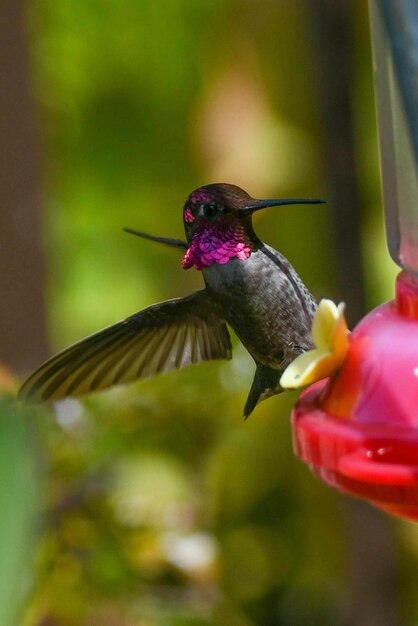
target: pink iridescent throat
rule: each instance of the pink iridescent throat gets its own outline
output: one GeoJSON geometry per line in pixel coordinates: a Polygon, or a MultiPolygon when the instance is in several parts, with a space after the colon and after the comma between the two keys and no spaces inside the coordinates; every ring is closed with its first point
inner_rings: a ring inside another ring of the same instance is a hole
{"type": "Polygon", "coordinates": [[[241,260],[247,259],[250,255],[253,249],[244,232],[241,226],[233,223],[229,225],[214,223],[212,224],[206,224],[202,230],[197,231],[193,238],[192,242],[183,259],[182,263],[183,269],[188,269],[194,266],[196,269],[201,270],[214,263],[225,264],[231,259],[235,257],[241,260]]]}

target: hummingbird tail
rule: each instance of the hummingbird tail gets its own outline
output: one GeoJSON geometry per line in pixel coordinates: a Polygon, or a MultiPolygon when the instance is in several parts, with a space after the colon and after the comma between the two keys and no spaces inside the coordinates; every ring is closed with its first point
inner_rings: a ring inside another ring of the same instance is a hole
{"type": "Polygon", "coordinates": [[[271,368],[262,364],[258,363],[253,382],[244,408],[244,419],[247,419],[253,411],[258,403],[272,396],[283,392],[284,390],[280,385],[279,381],[282,373],[282,371],[271,368]]]}

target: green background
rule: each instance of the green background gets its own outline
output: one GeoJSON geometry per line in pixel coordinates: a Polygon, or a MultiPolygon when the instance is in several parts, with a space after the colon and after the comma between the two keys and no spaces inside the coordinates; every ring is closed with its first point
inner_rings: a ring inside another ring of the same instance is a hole
{"type": "MultiPolygon", "coordinates": [[[[253,361],[235,339],[232,362],[210,363],[76,401],[71,400],[10,418],[16,408],[7,401],[0,441],[2,476],[23,462],[34,467],[1,494],[2,510],[14,512],[15,525],[3,514],[1,524],[7,551],[14,550],[13,567],[7,558],[0,558],[0,592],[5,594],[3,625],[23,606],[23,626],[319,626],[355,623],[352,612],[356,584],[368,586],[349,569],[363,555],[351,553],[349,501],[322,485],[293,454],[289,414],[298,394],[292,392],[262,403],[247,422],[242,421],[242,409],[253,377],[253,361]],[[9,593],[5,584],[12,579],[20,592],[9,593]]],[[[41,142],[43,245],[48,266],[45,293],[51,353],[152,303],[192,292],[203,284],[198,271],[182,271],[180,253],[122,233],[124,226],[182,239],[181,209],[189,191],[207,182],[232,182],[256,197],[330,197],[324,145],[327,121],[321,113],[321,94],[315,57],[317,38],[312,12],[323,10],[326,3],[233,0],[44,0],[27,3],[25,17],[31,81],[41,142]]],[[[368,308],[391,297],[397,269],[386,254],[381,206],[367,3],[348,3],[348,76],[357,182],[362,205],[361,242],[368,308]]],[[[332,197],[327,205],[276,208],[255,216],[257,234],[289,257],[315,296],[338,299],[341,291],[336,269],[340,252],[332,224],[338,212],[338,198],[332,197]]],[[[418,623],[415,573],[418,557],[418,531],[412,523],[385,520],[396,551],[394,580],[400,581],[381,592],[393,598],[405,625],[418,623]]]]}

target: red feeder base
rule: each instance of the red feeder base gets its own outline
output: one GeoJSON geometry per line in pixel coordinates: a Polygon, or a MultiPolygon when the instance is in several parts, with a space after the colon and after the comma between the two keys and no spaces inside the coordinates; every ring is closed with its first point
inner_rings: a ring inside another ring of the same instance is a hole
{"type": "Polygon", "coordinates": [[[396,301],[383,305],[364,318],[351,334],[347,358],[336,378],[316,383],[303,393],[293,412],[292,419],[295,452],[328,485],[349,494],[366,499],[387,512],[418,521],[418,280],[403,271],[398,277],[396,287],[396,301]]]}

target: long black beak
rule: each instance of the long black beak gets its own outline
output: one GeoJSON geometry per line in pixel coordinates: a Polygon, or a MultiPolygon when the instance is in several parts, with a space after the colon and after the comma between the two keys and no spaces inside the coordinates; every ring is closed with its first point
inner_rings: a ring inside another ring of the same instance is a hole
{"type": "Polygon", "coordinates": [[[325,201],[320,199],[316,199],[288,198],[283,199],[276,199],[254,200],[248,205],[239,210],[241,212],[248,213],[252,213],[265,208],[276,206],[280,206],[294,204],[316,204],[325,203],[325,201]]]}
{"type": "Polygon", "coordinates": [[[185,249],[189,247],[187,243],[181,240],[151,235],[146,233],[128,228],[124,228],[123,230],[128,233],[142,238],[148,240],[164,244],[165,245],[178,248],[185,249]]]}

